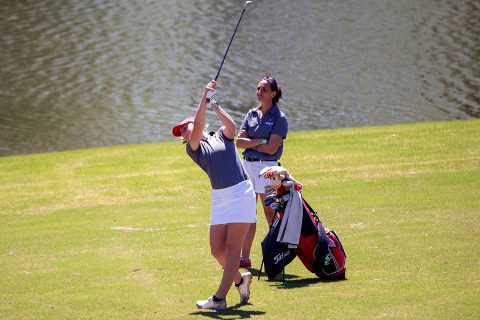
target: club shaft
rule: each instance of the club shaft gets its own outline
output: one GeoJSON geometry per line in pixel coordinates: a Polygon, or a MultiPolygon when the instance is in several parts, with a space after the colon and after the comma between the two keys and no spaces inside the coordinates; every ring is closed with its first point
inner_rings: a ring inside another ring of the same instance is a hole
{"type": "Polygon", "coordinates": [[[221,70],[223,66],[225,60],[227,56],[228,52],[233,40],[240,23],[245,12],[246,8],[244,7],[241,14],[231,38],[225,53],[223,58],[216,75],[215,78],[215,80],[216,82],[218,78],[221,70]]]}

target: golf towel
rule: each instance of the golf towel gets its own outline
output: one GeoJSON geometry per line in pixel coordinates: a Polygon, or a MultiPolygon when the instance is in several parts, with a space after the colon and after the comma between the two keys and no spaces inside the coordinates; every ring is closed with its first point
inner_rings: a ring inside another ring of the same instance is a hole
{"type": "Polygon", "coordinates": [[[283,218],[280,227],[279,233],[277,237],[277,241],[279,242],[288,244],[289,248],[295,248],[298,246],[300,237],[302,223],[303,213],[303,208],[301,195],[298,191],[294,191],[290,193],[290,198],[285,209],[283,218]]]}

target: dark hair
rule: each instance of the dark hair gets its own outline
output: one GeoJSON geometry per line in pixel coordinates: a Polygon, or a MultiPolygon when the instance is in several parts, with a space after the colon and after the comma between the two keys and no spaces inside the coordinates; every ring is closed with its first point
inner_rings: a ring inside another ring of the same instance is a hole
{"type": "Polygon", "coordinates": [[[282,90],[280,86],[279,87],[275,78],[269,76],[265,76],[262,80],[266,80],[270,85],[270,87],[271,91],[275,91],[276,93],[274,97],[272,98],[272,102],[273,104],[277,104],[282,97],[282,90]]]}

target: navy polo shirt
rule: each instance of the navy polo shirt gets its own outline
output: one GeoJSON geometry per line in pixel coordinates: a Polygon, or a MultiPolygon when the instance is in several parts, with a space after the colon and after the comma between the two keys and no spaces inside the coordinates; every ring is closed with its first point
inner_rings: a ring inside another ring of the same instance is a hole
{"type": "Polygon", "coordinates": [[[207,140],[201,140],[199,147],[196,151],[193,151],[189,143],[187,143],[186,150],[191,159],[206,172],[210,180],[211,185],[213,189],[221,189],[230,187],[248,179],[248,176],[245,171],[238,155],[234,140],[228,138],[223,134],[223,130],[219,130],[209,135],[207,140]]]}
{"type": "MultiPolygon", "coordinates": [[[[265,113],[260,120],[259,107],[249,110],[241,126],[240,130],[245,130],[250,139],[270,139],[271,134],[276,134],[280,136],[284,139],[286,138],[288,130],[288,122],[284,113],[280,111],[276,103],[269,111],[265,113]]],[[[277,161],[280,159],[283,152],[283,139],[275,154],[272,155],[260,152],[253,149],[246,149],[243,153],[244,157],[255,158],[268,161],[277,161]]]]}

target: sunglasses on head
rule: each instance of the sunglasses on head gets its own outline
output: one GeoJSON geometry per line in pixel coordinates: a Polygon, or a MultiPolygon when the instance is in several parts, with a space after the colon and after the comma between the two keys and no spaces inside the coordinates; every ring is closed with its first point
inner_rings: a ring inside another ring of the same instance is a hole
{"type": "Polygon", "coordinates": [[[273,81],[271,82],[276,82],[275,78],[269,76],[265,76],[262,80],[273,81]]]}
{"type": "Polygon", "coordinates": [[[278,86],[277,85],[276,79],[272,77],[268,76],[266,76],[261,80],[265,80],[269,82],[270,86],[272,91],[277,91],[278,86]]]}

